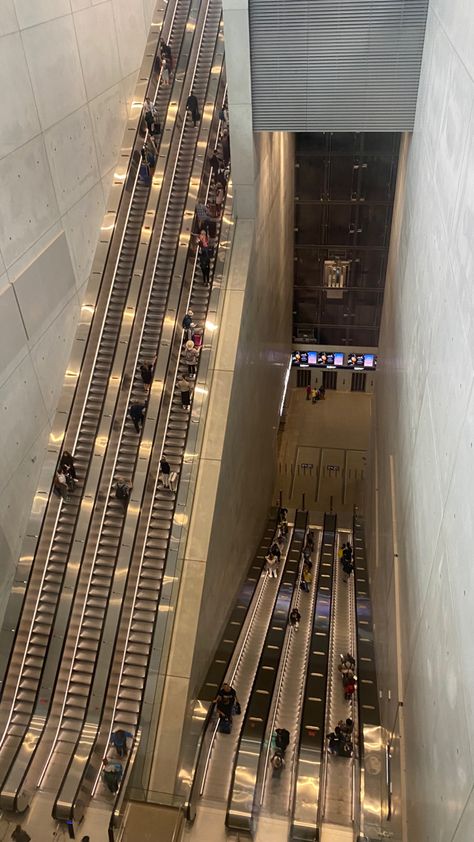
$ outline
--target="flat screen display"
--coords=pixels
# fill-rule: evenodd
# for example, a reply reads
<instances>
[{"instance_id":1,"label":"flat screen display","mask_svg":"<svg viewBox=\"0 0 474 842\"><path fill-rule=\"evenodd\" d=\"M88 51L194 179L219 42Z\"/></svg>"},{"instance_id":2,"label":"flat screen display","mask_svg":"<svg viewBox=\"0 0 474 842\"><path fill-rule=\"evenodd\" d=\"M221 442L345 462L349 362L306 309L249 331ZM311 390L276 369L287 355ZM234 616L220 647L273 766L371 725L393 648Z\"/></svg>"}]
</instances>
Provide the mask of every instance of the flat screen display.
<instances>
[{"instance_id":1,"label":"flat screen display","mask_svg":"<svg viewBox=\"0 0 474 842\"><path fill-rule=\"evenodd\" d=\"M314 351L309 351L308 354L308 362L310 366L316 366L317 364L317 353Z\"/></svg>"},{"instance_id":2,"label":"flat screen display","mask_svg":"<svg viewBox=\"0 0 474 842\"><path fill-rule=\"evenodd\" d=\"M336 352L334 355L334 364L337 368L344 365L344 353L340 352Z\"/></svg>"},{"instance_id":3,"label":"flat screen display","mask_svg":"<svg viewBox=\"0 0 474 842\"><path fill-rule=\"evenodd\" d=\"M376 356L373 354L365 354L364 357L364 368L371 369L375 368L376 366Z\"/></svg>"},{"instance_id":4,"label":"flat screen display","mask_svg":"<svg viewBox=\"0 0 474 842\"><path fill-rule=\"evenodd\" d=\"M348 366L355 368L364 368L364 354L357 354L353 353L348 355Z\"/></svg>"},{"instance_id":5,"label":"flat screen display","mask_svg":"<svg viewBox=\"0 0 474 842\"><path fill-rule=\"evenodd\" d=\"M323 366L327 365L328 356L326 352L318 352L317 357L317 364Z\"/></svg>"}]
</instances>

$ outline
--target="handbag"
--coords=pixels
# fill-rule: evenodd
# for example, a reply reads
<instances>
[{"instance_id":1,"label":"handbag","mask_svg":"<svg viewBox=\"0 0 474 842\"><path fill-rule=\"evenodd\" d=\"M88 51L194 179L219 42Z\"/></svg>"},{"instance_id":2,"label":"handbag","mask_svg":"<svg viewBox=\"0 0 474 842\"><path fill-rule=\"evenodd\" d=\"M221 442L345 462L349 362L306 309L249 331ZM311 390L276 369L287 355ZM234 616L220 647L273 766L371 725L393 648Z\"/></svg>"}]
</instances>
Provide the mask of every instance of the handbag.
<instances>
[{"instance_id":1,"label":"handbag","mask_svg":"<svg viewBox=\"0 0 474 842\"><path fill-rule=\"evenodd\" d=\"M239 702L238 701L234 704L233 709L233 713L236 715L240 715L241 713L241 706Z\"/></svg>"}]
</instances>

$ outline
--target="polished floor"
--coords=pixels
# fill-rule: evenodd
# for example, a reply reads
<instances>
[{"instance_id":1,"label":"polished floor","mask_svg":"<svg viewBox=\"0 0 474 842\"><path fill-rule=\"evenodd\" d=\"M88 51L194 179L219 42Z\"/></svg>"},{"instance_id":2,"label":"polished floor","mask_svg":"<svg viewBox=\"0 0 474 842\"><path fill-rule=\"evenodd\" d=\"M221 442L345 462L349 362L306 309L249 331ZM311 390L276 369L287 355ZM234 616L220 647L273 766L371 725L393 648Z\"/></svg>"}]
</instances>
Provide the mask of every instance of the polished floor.
<instances>
[{"instance_id":1,"label":"polished floor","mask_svg":"<svg viewBox=\"0 0 474 842\"><path fill-rule=\"evenodd\" d=\"M280 436L277 474L275 488L275 500L282 493L283 503L289 507L303 507L322 512L332 509L341 514L351 514L356 503L363 510L363 489L371 422L372 394L335 391L327 391L325 400L314 403L306 398L306 389L294 388L289 394L284 429Z\"/></svg>"}]
</instances>

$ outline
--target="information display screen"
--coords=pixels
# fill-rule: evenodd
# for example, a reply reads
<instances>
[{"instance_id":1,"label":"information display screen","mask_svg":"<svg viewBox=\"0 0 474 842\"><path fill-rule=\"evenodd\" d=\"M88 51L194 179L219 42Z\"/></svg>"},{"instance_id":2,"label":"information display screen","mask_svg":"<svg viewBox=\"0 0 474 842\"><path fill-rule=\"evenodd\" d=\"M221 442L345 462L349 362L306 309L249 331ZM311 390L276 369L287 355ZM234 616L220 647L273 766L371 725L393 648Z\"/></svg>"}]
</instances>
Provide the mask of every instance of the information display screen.
<instances>
[{"instance_id":1,"label":"information display screen","mask_svg":"<svg viewBox=\"0 0 474 842\"><path fill-rule=\"evenodd\" d=\"M292 352L292 365L298 367L343 368L347 368L360 371L367 370L375 370L377 365L377 357L374 353L358 354L354 352L347 354L343 352L315 351L306 351L298 350Z\"/></svg>"},{"instance_id":2,"label":"information display screen","mask_svg":"<svg viewBox=\"0 0 474 842\"><path fill-rule=\"evenodd\" d=\"M348 366L356 370L371 369L375 369L377 359L376 355L370 353L368 354L359 354L353 353L348 355Z\"/></svg>"},{"instance_id":3,"label":"information display screen","mask_svg":"<svg viewBox=\"0 0 474 842\"><path fill-rule=\"evenodd\" d=\"M376 355L372 354L365 354L364 357L364 368L369 369L374 369L376 366Z\"/></svg>"},{"instance_id":4,"label":"information display screen","mask_svg":"<svg viewBox=\"0 0 474 842\"><path fill-rule=\"evenodd\" d=\"M302 367L308 367L308 352L302 351L294 351L292 354L292 365Z\"/></svg>"}]
</instances>

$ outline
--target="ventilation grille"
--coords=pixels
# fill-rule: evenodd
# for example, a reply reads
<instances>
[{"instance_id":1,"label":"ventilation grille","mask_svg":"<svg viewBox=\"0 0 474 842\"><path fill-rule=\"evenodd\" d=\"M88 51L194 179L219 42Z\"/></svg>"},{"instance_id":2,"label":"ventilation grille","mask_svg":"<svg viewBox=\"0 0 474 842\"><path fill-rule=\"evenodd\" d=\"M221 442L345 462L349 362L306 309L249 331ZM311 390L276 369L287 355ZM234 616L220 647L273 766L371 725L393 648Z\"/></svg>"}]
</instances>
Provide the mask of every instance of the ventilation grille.
<instances>
[{"instance_id":1,"label":"ventilation grille","mask_svg":"<svg viewBox=\"0 0 474 842\"><path fill-rule=\"evenodd\" d=\"M254 129L264 131L405 131L413 128L427 11L428 0L249 0L253 113Z\"/></svg>"}]
</instances>

